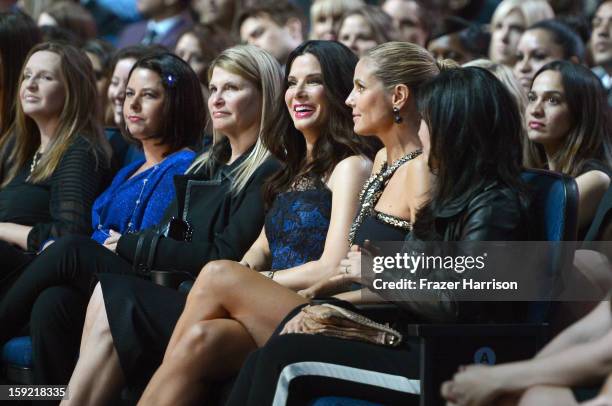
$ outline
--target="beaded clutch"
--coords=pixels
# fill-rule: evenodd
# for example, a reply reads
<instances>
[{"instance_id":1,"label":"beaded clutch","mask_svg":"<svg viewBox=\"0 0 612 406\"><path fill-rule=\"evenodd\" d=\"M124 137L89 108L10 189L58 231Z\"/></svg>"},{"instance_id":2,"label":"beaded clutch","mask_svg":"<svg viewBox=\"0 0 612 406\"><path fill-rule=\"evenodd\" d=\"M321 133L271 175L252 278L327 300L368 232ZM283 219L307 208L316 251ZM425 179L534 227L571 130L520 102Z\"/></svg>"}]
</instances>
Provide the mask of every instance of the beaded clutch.
<instances>
[{"instance_id":1,"label":"beaded clutch","mask_svg":"<svg viewBox=\"0 0 612 406\"><path fill-rule=\"evenodd\" d=\"M402 341L402 337L401 333L387 326L376 322L362 315L332 304L325 303L319 305L307 306L302 309L305 317L303 319L303 332L307 334L320 334L343 339L356 340L375 344L395 347Z\"/></svg>"}]
</instances>

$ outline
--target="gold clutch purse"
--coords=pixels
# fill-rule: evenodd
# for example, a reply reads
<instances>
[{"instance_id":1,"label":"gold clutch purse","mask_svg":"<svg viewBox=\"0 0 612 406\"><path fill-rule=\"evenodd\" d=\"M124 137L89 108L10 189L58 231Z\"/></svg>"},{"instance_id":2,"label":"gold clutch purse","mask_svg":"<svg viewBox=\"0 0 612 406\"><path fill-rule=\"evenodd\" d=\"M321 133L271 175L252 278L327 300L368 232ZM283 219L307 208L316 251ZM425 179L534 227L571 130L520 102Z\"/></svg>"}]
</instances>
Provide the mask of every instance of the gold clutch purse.
<instances>
[{"instance_id":1,"label":"gold clutch purse","mask_svg":"<svg viewBox=\"0 0 612 406\"><path fill-rule=\"evenodd\" d=\"M395 347L402 341L402 337L401 333L387 326L376 322L364 316L341 307L325 303L325 304L305 306L302 310L304 316L302 321L303 325L303 332L309 334L320 334L337 338L362 341L375 344Z\"/></svg>"}]
</instances>

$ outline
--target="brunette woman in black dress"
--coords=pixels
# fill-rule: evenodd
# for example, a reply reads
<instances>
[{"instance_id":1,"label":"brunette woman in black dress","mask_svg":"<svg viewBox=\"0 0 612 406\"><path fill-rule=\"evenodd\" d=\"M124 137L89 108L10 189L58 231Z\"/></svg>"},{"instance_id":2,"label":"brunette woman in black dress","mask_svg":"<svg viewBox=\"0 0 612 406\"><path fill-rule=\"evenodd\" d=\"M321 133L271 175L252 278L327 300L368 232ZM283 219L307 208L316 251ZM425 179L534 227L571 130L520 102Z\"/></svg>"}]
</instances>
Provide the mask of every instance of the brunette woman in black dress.
<instances>
[{"instance_id":1,"label":"brunette woman in black dress","mask_svg":"<svg viewBox=\"0 0 612 406\"><path fill-rule=\"evenodd\" d=\"M91 234L91 206L110 178L110 148L98 123L95 81L90 63L84 53L69 45L45 43L31 49L21 74L15 121L0 142L0 292L6 291L33 257L33 253L42 249L47 241L71 234Z\"/></svg>"}]
</instances>

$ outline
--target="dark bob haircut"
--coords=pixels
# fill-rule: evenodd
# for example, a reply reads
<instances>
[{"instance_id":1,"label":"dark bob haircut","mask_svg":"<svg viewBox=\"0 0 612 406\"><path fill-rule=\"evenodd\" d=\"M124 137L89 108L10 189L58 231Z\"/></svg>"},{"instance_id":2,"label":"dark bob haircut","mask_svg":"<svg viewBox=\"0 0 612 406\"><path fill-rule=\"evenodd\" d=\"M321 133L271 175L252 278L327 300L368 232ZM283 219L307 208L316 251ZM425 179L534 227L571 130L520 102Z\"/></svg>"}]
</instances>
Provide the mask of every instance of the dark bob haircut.
<instances>
[{"instance_id":1,"label":"dark bob haircut","mask_svg":"<svg viewBox=\"0 0 612 406\"><path fill-rule=\"evenodd\" d=\"M470 67L445 69L436 77L421 87L417 102L418 109L429 129L430 137L429 165L437 176L436 182L431 193L429 203L417 214L417 223L426 223L430 225L441 209L455 199L466 199L492 181L498 181L507 186L520 192L524 190L520 177L522 162L521 142L522 122L517 103L503 84L491 73L481 68ZM415 226L415 232L422 227Z\"/></svg>"},{"instance_id":2,"label":"dark bob haircut","mask_svg":"<svg viewBox=\"0 0 612 406\"><path fill-rule=\"evenodd\" d=\"M344 103L353 88L353 75L358 59L350 49L337 42L329 41L311 40L302 44L290 53L285 69L285 76L282 90L274 112L276 120L272 120L272 127L263 131L263 142L270 152L281 161L283 168L269 183L265 194L266 202L270 203L276 194L286 190L297 176L309 172L321 179L328 177L337 163L350 156L361 154L372 158L379 143L371 137L358 137L353 130L354 124L352 118L351 109ZM328 113L328 118L321 129L321 134L313 148L311 163L306 163L306 143L304 137L295 127L284 100L285 93L288 88L288 79L294 59L306 54L311 54L317 59L321 67L323 85L325 89Z\"/></svg>"},{"instance_id":3,"label":"dark bob haircut","mask_svg":"<svg viewBox=\"0 0 612 406\"><path fill-rule=\"evenodd\" d=\"M162 85L165 91L162 126L159 136L155 138L160 145L164 144L170 147L168 154L187 147L194 148L198 146L204 134L205 123L204 102L198 77L188 64L177 56L167 52L145 56L137 61L130 72L129 78L136 69L145 69L153 71L160 76Z\"/></svg>"},{"instance_id":4,"label":"dark bob haircut","mask_svg":"<svg viewBox=\"0 0 612 406\"><path fill-rule=\"evenodd\" d=\"M559 171L574 177L584 172L585 165L589 159L597 159L609 166L612 164L612 147L610 139L611 134L610 108L607 102L607 95L599 79L586 67L566 61L554 61L543 66L534 76L534 80L541 74L547 71L560 72L565 99L567 103L571 120L571 127L554 159ZM528 166L533 167L545 167L547 162L543 147L527 140L525 159Z\"/></svg>"}]
</instances>

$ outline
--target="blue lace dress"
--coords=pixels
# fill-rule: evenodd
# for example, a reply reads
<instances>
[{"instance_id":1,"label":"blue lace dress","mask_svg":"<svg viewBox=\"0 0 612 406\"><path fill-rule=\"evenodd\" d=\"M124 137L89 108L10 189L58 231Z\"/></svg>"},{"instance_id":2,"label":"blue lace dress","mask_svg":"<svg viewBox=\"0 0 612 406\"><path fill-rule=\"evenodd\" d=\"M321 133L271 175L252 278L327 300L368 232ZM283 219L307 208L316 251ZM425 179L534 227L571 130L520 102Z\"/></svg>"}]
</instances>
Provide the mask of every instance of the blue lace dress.
<instances>
[{"instance_id":1,"label":"blue lace dress","mask_svg":"<svg viewBox=\"0 0 612 406\"><path fill-rule=\"evenodd\" d=\"M289 190L277 196L265 219L265 231L272 258L271 270L281 270L297 266L307 262L319 259L322 254L329 225L331 213L332 193L321 180L311 177L302 177L296 181Z\"/></svg>"}]
</instances>

